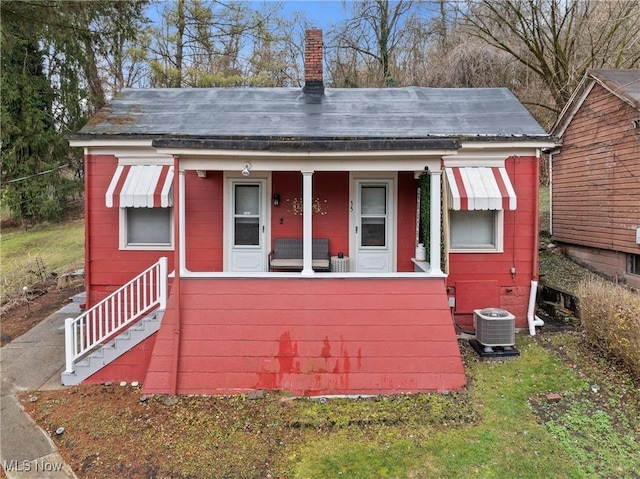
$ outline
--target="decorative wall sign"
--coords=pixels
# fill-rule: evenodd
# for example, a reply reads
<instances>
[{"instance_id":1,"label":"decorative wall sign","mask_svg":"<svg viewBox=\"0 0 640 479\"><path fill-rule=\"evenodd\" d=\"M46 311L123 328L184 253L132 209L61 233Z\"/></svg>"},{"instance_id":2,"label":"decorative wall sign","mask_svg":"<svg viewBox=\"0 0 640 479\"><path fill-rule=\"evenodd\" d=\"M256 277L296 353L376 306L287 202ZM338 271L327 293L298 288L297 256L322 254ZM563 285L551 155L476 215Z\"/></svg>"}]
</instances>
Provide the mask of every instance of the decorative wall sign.
<instances>
[{"instance_id":1,"label":"decorative wall sign","mask_svg":"<svg viewBox=\"0 0 640 479\"><path fill-rule=\"evenodd\" d=\"M302 198L294 197L293 199L287 198L286 201L289 207L286 211L292 213L295 215L303 215L303 202ZM312 213L316 213L322 215L326 215L327 213L326 208L328 201L327 199L321 200L318 198L312 198Z\"/></svg>"}]
</instances>

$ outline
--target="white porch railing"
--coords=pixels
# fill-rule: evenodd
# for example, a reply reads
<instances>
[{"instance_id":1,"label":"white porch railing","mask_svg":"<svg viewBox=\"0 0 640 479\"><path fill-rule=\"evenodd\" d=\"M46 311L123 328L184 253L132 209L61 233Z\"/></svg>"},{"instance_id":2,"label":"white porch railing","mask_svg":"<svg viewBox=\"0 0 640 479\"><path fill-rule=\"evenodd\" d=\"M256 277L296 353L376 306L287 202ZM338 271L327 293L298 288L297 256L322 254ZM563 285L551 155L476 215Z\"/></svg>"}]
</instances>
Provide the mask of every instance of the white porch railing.
<instances>
[{"instance_id":1,"label":"white porch railing","mask_svg":"<svg viewBox=\"0 0 640 479\"><path fill-rule=\"evenodd\" d=\"M65 345L66 367L65 373L71 374L74 370L74 364L80 359L87 355L98 346L108 341L146 315L156 309L165 309L167 298L167 257L161 257L158 262L78 317L65 319Z\"/></svg>"}]
</instances>

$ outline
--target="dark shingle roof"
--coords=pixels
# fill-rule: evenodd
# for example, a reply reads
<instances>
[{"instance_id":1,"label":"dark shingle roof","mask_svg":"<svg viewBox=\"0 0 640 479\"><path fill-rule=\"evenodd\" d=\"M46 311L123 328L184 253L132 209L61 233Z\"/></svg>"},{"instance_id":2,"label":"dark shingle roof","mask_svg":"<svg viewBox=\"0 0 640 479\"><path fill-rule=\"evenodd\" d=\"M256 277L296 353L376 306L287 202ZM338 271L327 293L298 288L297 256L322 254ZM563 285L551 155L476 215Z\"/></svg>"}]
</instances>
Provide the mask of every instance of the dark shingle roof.
<instances>
[{"instance_id":1,"label":"dark shingle roof","mask_svg":"<svg viewBox=\"0 0 640 479\"><path fill-rule=\"evenodd\" d=\"M200 138L233 137L308 138L396 138L463 137L500 138L547 137L546 133L510 91L504 88L449 89L408 87L389 89L326 89L322 100L303 94L300 89L278 88L127 89L120 93L83 128L72 138L86 138L122 136L165 138L189 137Z\"/></svg>"}]
</instances>

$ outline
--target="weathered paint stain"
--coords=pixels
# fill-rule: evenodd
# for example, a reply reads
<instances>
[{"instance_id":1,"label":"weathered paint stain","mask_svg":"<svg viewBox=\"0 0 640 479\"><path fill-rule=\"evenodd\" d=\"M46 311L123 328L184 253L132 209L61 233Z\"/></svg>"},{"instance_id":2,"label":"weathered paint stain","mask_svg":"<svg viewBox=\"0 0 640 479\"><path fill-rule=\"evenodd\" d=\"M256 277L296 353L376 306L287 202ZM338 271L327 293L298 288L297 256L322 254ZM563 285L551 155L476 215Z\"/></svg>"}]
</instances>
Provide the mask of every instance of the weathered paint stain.
<instances>
[{"instance_id":1,"label":"weathered paint stain","mask_svg":"<svg viewBox=\"0 0 640 479\"><path fill-rule=\"evenodd\" d=\"M359 371L362 369L362 348L360 348L358 349L357 358L357 367Z\"/></svg>"},{"instance_id":2,"label":"weathered paint stain","mask_svg":"<svg viewBox=\"0 0 640 479\"><path fill-rule=\"evenodd\" d=\"M277 373L272 371L268 370L263 366L258 374L258 381L254 388L255 389L274 390L280 388Z\"/></svg>"},{"instance_id":3,"label":"weathered paint stain","mask_svg":"<svg viewBox=\"0 0 640 479\"><path fill-rule=\"evenodd\" d=\"M280 378L284 374L295 372L294 365L294 361L297 356L297 344L292 341L290 331L286 331L279 337L279 347L277 355L275 356L279 363L279 370ZM299 365L299 362L295 363Z\"/></svg>"},{"instance_id":4,"label":"weathered paint stain","mask_svg":"<svg viewBox=\"0 0 640 479\"><path fill-rule=\"evenodd\" d=\"M323 339L323 344L320 356L327 359L332 356L331 355L330 350L331 352L331 348L328 336L325 336L324 341Z\"/></svg>"},{"instance_id":5,"label":"weathered paint stain","mask_svg":"<svg viewBox=\"0 0 640 479\"><path fill-rule=\"evenodd\" d=\"M349 376L351 369L351 365L350 358L348 352L344 350L342 359L343 361L342 374L340 374L340 383L342 387L347 388L349 387Z\"/></svg>"},{"instance_id":6,"label":"weathered paint stain","mask_svg":"<svg viewBox=\"0 0 640 479\"><path fill-rule=\"evenodd\" d=\"M335 365L333 369L333 373L335 374L339 374L340 373L340 369L339 360L338 358L335 363Z\"/></svg>"}]
</instances>

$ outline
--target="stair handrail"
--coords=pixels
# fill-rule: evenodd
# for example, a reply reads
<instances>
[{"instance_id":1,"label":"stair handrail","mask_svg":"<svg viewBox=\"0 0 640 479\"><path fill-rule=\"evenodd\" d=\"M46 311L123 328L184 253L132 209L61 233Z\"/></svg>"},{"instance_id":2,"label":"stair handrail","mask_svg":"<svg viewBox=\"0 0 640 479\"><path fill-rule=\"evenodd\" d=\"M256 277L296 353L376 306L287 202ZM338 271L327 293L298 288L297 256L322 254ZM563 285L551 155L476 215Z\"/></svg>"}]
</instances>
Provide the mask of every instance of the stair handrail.
<instances>
[{"instance_id":1,"label":"stair handrail","mask_svg":"<svg viewBox=\"0 0 640 479\"><path fill-rule=\"evenodd\" d=\"M65 323L65 373L72 374L74 370L74 364L106 341L135 323L140 318L157 309L162 310L166 309L168 282L167 257L161 257L157 262L76 318L66 318Z\"/></svg>"}]
</instances>

